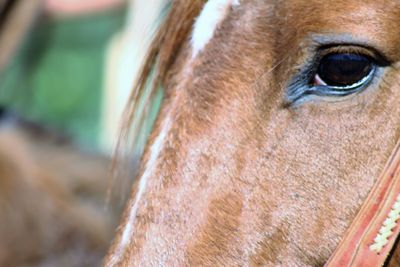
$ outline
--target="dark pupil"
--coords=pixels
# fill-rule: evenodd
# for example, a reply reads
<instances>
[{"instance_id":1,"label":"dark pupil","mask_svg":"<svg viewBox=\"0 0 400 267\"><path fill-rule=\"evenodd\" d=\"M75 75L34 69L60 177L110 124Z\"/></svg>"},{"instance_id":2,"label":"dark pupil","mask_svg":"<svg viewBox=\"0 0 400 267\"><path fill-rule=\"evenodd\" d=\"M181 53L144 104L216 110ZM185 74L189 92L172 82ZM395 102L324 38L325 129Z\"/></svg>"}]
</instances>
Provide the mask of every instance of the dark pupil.
<instances>
[{"instance_id":1,"label":"dark pupil","mask_svg":"<svg viewBox=\"0 0 400 267\"><path fill-rule=\"evenodd\" d=\"M330 54L322 58L322 59L318 68L318 74L321 79L328 85L333 86L346 86L351 85L356 83L369 74L372 68L372 64L370 59L366 56L346 53L340 54Z\"/></svg>"}]
</instances>

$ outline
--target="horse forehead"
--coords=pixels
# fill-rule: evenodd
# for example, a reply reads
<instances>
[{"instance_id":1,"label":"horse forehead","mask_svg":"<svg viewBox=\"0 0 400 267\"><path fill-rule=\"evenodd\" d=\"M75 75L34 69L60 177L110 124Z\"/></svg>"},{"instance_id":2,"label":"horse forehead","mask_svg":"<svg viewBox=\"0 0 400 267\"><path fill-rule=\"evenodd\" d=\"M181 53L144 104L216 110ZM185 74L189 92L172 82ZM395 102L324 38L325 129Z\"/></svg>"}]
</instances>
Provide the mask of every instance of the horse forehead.
<instances>
[{"instance_id":1,"label":"horse forehead","mask_svg":"<svg viewBox=\"0 0 400 267\"><path fill-rule=\"evenodd\" d=\"M208 2L204 7L203 11L196 21L191 41L195 54L205 46L219 27L219 22L227 17L226 12L231 6L240 6L241 15L235 14L230 21L231 27L226 27L221 31L241 31L247 27L243 25L250 21L261 21L265 24L273 24L272 27L260 26L256 23L249 23L258 29L249 34L255 35L260 34L260 30L273 32L277 30L284 33L283 37L302 39L311 34L346 34L368 43L378 49L382 49L385 54L400 57L400 52L398 48L400 44L400 0L384 0L380 1L366 0L340 0L336 1L304 0L271 1L259 0L214 0ZM241 16L248 17L238 24L236 20ZM280 42L286 42L285 38L281 38Z\"/></svg>"},{"instance_id":2,"label":"horse forehead","mask_svg":"<svg viewBox=\"0 0 400 267\"><path fill-rule=\"evenodd\" d=\"M396 47L400 40L400 4L400 0L394 0L373 1L357 0L323 1L313 0L309 1L301 0L290 0L281 2L275 7L281 12L277 12L279 19L285 21L284 26L285 29L291 28L298 33L304 32L341 33L349 33L355 36L361 36L365 39L370 39L373 41L389 41L389 45L396 42Z\"/></svg>"},{"instance_id":3,"label":"horse forehead","mask_svg":"<svg viewBox=\"0 0 400 267\"><path fill-rule=\"evenodd\" d=\"M398 0L384 0L380 1L362 0L339 0L335 1L329 0L330 1L309 0L311 1L303 0L289 0L285 1L281 1L274 7L278 8L283 7L292 14L286 14L298 18L298 15L304 19L329 19L333 16L336 17L340 14L349 19L356 19L362 17L374 17L375 19L379 19L387 17L391 17L391 19L396 19L396 14L398 14L400 1ZM343 23L343 21L336 21L337 24Z\"/></svg>"}]
</instances>

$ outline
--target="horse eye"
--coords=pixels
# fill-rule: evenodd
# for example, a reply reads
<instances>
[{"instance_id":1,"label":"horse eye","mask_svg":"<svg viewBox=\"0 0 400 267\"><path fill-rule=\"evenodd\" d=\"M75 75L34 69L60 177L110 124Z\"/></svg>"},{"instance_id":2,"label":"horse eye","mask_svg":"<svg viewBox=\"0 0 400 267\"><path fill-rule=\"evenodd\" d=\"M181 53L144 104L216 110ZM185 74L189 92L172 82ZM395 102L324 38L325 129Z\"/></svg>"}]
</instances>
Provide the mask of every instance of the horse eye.
<instances>
[{"instance_id":1,"label":"horse eye","mask_svg":"<svg viewBox=\"0 0 400 267\"><path fill-rule=\"evenodd\" d=\"M347 88L351 87L354 88L362 85L369 81L369 78L372 74L375 68L375 65L373 61L370 57L363 55L351 53L333 53L325 56L320 60L317 72L314 78L314 85L322 85L339 89L342 88Z\"/></svg>"}]
</instances>

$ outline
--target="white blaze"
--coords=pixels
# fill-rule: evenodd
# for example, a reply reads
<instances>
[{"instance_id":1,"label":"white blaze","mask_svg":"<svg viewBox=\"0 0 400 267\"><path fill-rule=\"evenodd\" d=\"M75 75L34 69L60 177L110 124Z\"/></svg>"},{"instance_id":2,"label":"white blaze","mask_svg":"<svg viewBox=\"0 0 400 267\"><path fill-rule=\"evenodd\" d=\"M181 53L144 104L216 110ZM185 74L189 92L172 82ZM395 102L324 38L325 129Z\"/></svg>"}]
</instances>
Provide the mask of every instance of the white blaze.
<instances>
[{"instance_id":1,"label":"white blaze","mask_svg":"<svg viewBox=\"0 0 400 267\"><path fill-rule=\"evenodd\" d=\"M171 127L171 118L167 117L162 126L161 131L150 148L150 157L146 165L145 171L140 180L138 190L129 212L128 220L123 230L120 242L108 266L114 266L120 260L131 240L133 234L133 226L141 199L146 189L149 177L154 171L157 164L157 160L165 142L165 139ZM222 21L224 20L232 6L239 5L239 0L208 0L199 16L195 22L191 39L191 43L193 50L193 58L201 51L212 38L216 30Z\"/></svg>"},{"instance_id":2,"label":"white blaze","mask_svg":"<svg viewBox=\"0 0 400 267\"><path fill-rule=\"evenodd\" d=\"M161 132L160 133L155 140L150 149L150 156L145 168L145 170L140 180L134 203L131 207L129 213L128 221L124 227L120 243L119 243L115 253L113 256L109 265L111 267L115 265L124 253L127 246L129 244L133 234L133 225L135 220L139 205L141 199L145 191L149 177L155 169L158 157L164 145L165 139L168 132L171 126L171 118L167 117L162 126Z\"/></svg>"},{"instance_id":3,"label":"white blaze","mask_svg":"<svg viewBox=\"0 0 400 267\"><path fill-rule=\"evenodd\" d=\"M196 20L193 30L191 39L192 49L192 53L193 59L203 49L212 38L216 30L220 24L225 18L227 16L228 12L232 6L239 5L239 0L209 0L205 5L199 16Z\"/></svg>"}]
</instances>

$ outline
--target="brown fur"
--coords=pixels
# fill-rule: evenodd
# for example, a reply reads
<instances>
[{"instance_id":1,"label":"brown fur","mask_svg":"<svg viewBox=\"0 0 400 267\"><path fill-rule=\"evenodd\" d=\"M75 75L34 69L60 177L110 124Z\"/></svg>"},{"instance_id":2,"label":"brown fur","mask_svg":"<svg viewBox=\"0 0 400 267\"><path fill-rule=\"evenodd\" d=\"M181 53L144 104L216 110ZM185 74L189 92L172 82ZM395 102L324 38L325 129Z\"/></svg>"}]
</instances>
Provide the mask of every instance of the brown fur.
<instances>
[{"instance_id":1,"label":"brown fur","mask_svg":"<svg viewBox=\"0 0 400 267\"><path fill-rule=\"evenodd\" d=\"M231 266L261 265L272 266L321 266L330 256L360 207L400 136L400 93L398 65L400 58L400 2L392 0L378 1L313 1L295 0L284 1L240 0L241 5L232 10L206 48L194 61L190 62L190 48L184 39L171 37L172 46L181 49L171 50L168 55L158 54L160 62L169 62L168 68L158 69L166 79L158 80L164 85L167 94L149 143L153 144L167 119L173 121L164 145L149 179L134 222L128 221L135 191L126 210L120 231L106 261L106 267L116 260L117 266L183 266L187 265L212 266L218 265ZM288 105L285 99L287 87L292 76L313 57L321 36L332 43L352 42L379 51L391 62L365 91L341 101L329 102L319 99L296 106ZM169 18L177 14L187 26L198 12L190 12L185 9L185 1L174 1ZM119 246L124 227L133 222L129 245L122 252ZM168 19L158 36L165 36L166 30L176 32L181 24ZM148 73L144 71L134 96L139 96ZM144 163L148 161L151 151L148 147L143 158ZM157 60L155 55L148 60L147 69ZM163 43L155 41L156 50L162 50ZM147 164L142 164L141 175L145 170ZM135 97L131 100L133 107L137 101ZM341 41L334 40L340 35Z\"/></svg>"}]
</instances>

